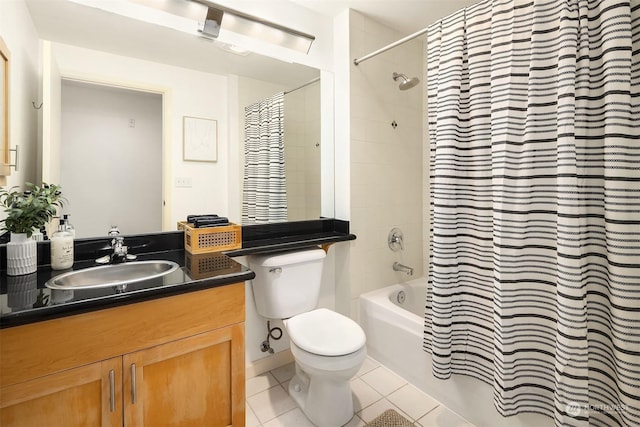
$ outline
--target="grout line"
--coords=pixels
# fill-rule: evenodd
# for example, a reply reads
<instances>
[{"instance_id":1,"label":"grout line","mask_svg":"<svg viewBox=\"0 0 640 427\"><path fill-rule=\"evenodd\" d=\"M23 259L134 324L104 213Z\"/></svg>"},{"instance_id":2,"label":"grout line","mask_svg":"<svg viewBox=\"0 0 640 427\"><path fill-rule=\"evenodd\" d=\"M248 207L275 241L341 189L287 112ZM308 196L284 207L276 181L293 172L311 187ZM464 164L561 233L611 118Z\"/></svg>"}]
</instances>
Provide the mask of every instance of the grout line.
<instances>
[{"instance_id":1,"label":"grout line","mask_svg":"<svg viewBox=\"0 0 640 427\"><path fill-rule=\"evenodd\" d=\"M434 411L443 405L440 404L438 405L424 414L419 418L421 418L425 417L425 416Z\"/></svg>"}]
</instances>

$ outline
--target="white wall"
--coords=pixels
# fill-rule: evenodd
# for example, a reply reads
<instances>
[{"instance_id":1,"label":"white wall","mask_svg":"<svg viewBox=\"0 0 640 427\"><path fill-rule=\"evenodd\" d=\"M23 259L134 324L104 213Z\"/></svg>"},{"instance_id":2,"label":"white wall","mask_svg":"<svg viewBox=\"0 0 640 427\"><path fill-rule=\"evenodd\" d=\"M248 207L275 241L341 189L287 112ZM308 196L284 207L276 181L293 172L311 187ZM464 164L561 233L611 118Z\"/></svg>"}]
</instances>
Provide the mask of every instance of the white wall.
<instances>
[{"instance_id":1,"label":"white wall","mask_svg":"<svg viewBox=\"0 0 640 427\"><path fill-rule=\"evenodd\" d=\"M192 213L218 213L224 215L229 211L228 200L229 149L228 126L227 77L219 75L191 70L62 44L54 43L54 55L62 76L140 89L153 90L164 94L165 142L168 146L165 152L164 165L165 185L169 187L171 197L167 199L165 223L169 225L169 229L175 229L175 223ZM183 116L199 117L217 120L218 136L218 161L214 163L183 161ZM175 177L183 177L192 179L192 188L175 188Z\"/></svg>"},{"instance_id":2,"label":"white wall","mask_svg":"<svg viewBox=\"0 0 640 427\"><path fill-rule=\"evenodd\" d=\"M356 310L359 294L409 279L406 274L393 271L392 264L396 261L414 268L414 278L423 275L423 201L422 126L424 81L422 64L423 58L422 41L416 39L355 66L351 61L350 76L350 174L351 184L350 207L351 230L359 237L351 246L349 271L351 288L352 310ZM350 15L350 53L352 58L360 57L401 38L402 34L381 25L353 10ZM392 77L393 72L420 77L420 85L402 92ZM404 251L393 252L387 245L388 232L398 226L404 234ZM391 122L397 123L395 130Z\"/></svg>"},{"instance_id":3,"label":"white wall","mask_svg":"<svg viewBox=\"0 0 640 427\"><path fill-rule=\"evenodd\" d=\"M11 169L11 174L7 179L7 186L21 186L26 182L36 182L36 163L38 111L32 106L32 101L38 105L39 95L39 40L26 6L22 0L1 0L0 5L0 35L10 51L9 132L9 146L14 149L17 144L20 150L18 171ZM4 218L4 213L0 212L0 218ZM15 158L11 152L11 160Z\"/></svg>"}]
</instances>

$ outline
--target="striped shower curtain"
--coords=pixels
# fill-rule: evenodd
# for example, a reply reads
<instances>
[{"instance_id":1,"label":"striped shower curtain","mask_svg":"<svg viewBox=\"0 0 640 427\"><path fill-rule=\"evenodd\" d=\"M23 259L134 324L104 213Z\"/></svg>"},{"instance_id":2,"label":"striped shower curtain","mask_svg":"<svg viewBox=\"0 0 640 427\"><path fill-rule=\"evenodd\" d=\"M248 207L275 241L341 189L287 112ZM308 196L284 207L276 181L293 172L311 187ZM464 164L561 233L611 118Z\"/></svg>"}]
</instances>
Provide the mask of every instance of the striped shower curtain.
<instances>
[{"instance_id":1,"label":"striped shower curtain","mask_svg":"<svg viewBox=\"0 0 640 427\"><path fill-rule=\"evenodd\" d=\"M287 221L287 207L284 146L284 93L282 92L245 108L245 163L244 170L242 220L243 224L257 224Z\"/></svg>"},{"instance_id":2,"label":"striped shower curtain","mask_svg":"<svg viewBox=\"0 0 640 427\"><path fill-rule=\"evenodd\" d=\"M432 355L434 376L445 380L453 374L469 375L493 385L495 406L505 417L527 411L553 416L556 426L640 426L640 0L486 0L431 25L427 36L428 112L430 145L431 229L429 275L424 346Z\"/></svg>"}]
</instances>

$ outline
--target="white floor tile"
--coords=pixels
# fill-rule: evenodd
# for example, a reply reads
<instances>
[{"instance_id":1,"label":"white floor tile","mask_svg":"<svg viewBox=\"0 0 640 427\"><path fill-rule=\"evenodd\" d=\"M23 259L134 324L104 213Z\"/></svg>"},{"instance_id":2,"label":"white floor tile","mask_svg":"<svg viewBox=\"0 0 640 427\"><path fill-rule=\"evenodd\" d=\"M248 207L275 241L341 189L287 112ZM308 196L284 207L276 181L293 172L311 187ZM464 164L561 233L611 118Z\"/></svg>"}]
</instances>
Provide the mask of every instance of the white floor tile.
<instances>
[{"instance_id":1,"label":"white floor tile","mask_svg":"<svg viewBox=\"0 0 640 427\"><path fill-rule=\"evenodd\" d=\"M372 370L376 368L381 365L378 362L373 359L369 357L367 357L363 363L362 367L361 367L356 376L361 376Z\"/></svg>"},{"instance_id":2,"label":"white floor tile","mask_svg":"<svg viewBox=\"0 0 640 427\"><path fill-rule=\"evenodd\" d=\"M351 381L351 388L353 396L354 411L358 412L363 409L379 400L383 398L383 396L362 380L358 378Z\"/></svg>"},{"instance_id":3,"label":"white floor tile","mask_svg":"<svg viewBox=\"0 0 640 427\"><path fill-rule=\"evenodd\" d=\"M295 374L295 363L290 363L288 364L270 371L277 380L281 383L283 383L291 379Z\"/></svg>"},{"instance_id":4,"label":"white floor tile","mask_svg":"<svg viewBox=\"0 0 640 427\"><path fill-rule=\"evenodd\" d=\"M360 378L384 396L386 396L408 383L404 379L383 366L380 366L361 376Z\"/></svg>"},{"instance_id":5,"label":"white floor tile","mask_svg":"<svg viewBox=\"0 0 640 427\"><path fill-rule=\"evenodd\" d=\"M246 396L248 397L258 393L266 390L278 384L277 379L270 373L268 372L246 380Z\"/></svg>"},{"instance_id":6,"label":"white floor tile","mask_svg":"<svg viewBox=\"0 0 640 427\"><path fill-rule=\"evenodd\" d=\"M262 424L296 407L297 405L284 389L279 385L254 395L248 398L247 401L253 410L258 419Z\"/></svg>"},{"instance_id":7,"label":"white floor tile","mask_svg":"<svg viewBox=\"0 0 640 427\"><path fill-rule=\"evenodd\" d=\"M314 424L309 421L304 414L299 408L296 408L283 414L270 421L266 422L263 427L314 427Z\"/></svg>"},{"instance_id":8,"label":"white floor tile","mask_svg":"<svg viewBox=\"0 0 640 427\"><path fill-rule=\"evenodd\" d=\"M246 404L245 413L245 417L246 427L260 427L261 425L255 414L251 408L248 404Z\"/></svg>"},{"instance_id":9,"label":"white floor tile","mask_svg":"<svg viewBox=\"0 0 640 427\"><path fill-rule=\"evenodd\" d=\"M387 396L387 399L393 403L412 418L414 421L419 419L435 408L439 406L439 402L427 395L416 387L410 384L407 384Z\"/></svg>"},{"instance_id":10,"label":"white floor tile","mask_svg":"<svg viewBox=\"0 0 640 427\"><path fill-rule=\"evenodd\" d=\"M445 406L440 406L428 413L423 417L418 420L418 424L423 427L474 427L473 425L449 410Z\"/></svg>"}]
</instances>

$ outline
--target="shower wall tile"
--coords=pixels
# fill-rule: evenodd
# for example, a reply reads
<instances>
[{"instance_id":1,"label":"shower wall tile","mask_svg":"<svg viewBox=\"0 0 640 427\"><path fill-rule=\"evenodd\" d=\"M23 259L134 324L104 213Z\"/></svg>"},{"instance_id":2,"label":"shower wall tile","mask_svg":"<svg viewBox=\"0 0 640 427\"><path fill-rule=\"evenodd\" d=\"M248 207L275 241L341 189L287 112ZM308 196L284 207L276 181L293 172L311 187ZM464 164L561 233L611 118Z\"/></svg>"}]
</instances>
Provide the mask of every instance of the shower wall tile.
<instances>
[{"instance_id":1,"label":"shower wall tile","mask_svg":"<svg viewBox=\"0 0 640 427\"><path fill-rule=\"evenodd\" d=\"M358 237L351 247L350 258L351 307L356 307L359 294L409 279L406 274L393 271L392 264L396 261L413 267L417 278L423 274L424 242L423 138L424 98L423 48L421 40L414 40L377 56L357 66L352 66L350 78L351 166L351 229ZM361 57L405 36L356 12L350 11L350 52L352 57ZM399 227L405 235L405 251L393 252L387 246L387 236L392 227ZM420 86L401 92L392 77L393 72L403 73L410 77L418 76L421 80Z\"/></svg>"}]
</instances>

